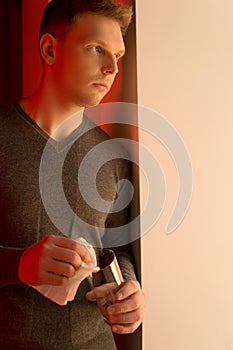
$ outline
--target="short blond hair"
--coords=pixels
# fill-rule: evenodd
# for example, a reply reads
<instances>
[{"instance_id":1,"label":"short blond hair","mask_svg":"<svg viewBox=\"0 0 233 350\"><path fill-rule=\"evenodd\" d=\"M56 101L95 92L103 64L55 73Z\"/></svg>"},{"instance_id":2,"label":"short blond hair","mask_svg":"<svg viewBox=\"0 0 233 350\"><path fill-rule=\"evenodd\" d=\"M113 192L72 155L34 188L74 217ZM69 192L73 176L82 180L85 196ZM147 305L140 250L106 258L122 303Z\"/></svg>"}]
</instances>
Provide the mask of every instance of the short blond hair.
<instances>
[{"instance_id":1,"label":"short blond hair","mask_svg":"<svg viewBox=\"0 0 233 350\"><path fill-rule=\"evenodd\" d=\"M84 13L88 12L108 17L116 20L119 24L123 35L125 34L129 25L131 21L133 11L131 6L113 3L111 0L53 0L48 3L45 9L42 18L40 28L40 38L47 33L51 33L63 39L71 29L76 20Z\"/></svg>"}]
</instances>

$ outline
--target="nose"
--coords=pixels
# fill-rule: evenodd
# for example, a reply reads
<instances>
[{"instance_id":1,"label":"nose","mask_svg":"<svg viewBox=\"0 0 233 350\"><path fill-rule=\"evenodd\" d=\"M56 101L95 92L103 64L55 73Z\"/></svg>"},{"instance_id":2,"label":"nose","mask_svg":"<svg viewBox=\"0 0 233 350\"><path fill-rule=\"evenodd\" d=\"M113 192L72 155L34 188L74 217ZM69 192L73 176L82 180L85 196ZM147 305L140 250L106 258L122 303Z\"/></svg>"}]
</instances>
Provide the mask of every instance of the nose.
<instances>
[{"instance_id":1,"label":"nose","mask_svg":"<svg viewBox=\"0 0 233 350\"><path fill-rule=\"evenodd\" d=\"M102 70L102 71L105 75L112 74L116 75L118 72L118 66L117 61L115 57L116 56L110 55L112 56L104 57L106 58L103 65Z\"/></svg>"}]
</instances>

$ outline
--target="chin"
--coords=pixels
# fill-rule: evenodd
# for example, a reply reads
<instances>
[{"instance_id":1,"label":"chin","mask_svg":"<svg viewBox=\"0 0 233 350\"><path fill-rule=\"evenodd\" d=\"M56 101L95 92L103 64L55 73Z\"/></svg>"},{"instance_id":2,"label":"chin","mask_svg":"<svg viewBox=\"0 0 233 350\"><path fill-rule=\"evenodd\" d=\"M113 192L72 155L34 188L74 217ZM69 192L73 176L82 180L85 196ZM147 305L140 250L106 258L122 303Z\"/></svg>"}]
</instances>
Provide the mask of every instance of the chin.
<instances>
[{"instance_id":1,"label":"chin","mask_svg":"<svg viewBox=\"0 0 233 350\"><path fill-rule=\"evenodd\" d=\"M91 101L87 101L85 105L85 107L93 107L99 105L101 101L103 98L103 97L100 99L93 100Z\"/></svg>"},{"instance_id":2,"label":"chin","mask_svg":"<svg viewBox=\"0 0 233 350\"><path fill-rule=\"evenodd\" d=\"M76 105L79 106L83 106L84 108L93 107L100 104L100 103L106 94L96 94L88 95L86 94L82 96L76 96Z\"/></svg>"}]
</instances>

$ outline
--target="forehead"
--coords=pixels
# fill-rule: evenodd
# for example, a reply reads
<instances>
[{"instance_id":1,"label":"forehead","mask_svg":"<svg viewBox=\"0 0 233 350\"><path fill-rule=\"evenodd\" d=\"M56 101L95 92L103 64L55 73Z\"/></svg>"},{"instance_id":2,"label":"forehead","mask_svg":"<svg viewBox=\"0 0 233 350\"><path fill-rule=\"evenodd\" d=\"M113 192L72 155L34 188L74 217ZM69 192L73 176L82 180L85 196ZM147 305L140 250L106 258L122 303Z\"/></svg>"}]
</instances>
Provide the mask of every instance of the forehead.
<instances>
[{"instance_id":1,"label":"forehead","mask_svg":"<svg viewBox=\"0 0 233 350\"><path fill-rule=\"evenodd\" d=\"M115 20L104 16L88 13L84 13L78 18L73 26L71 31L67 34L67 39L75 44L76 43L85 43L93 41L102 42L106 43L108 47L116 51L124 51L124 43L119 23Z\"/></svg>"}]
</instances>

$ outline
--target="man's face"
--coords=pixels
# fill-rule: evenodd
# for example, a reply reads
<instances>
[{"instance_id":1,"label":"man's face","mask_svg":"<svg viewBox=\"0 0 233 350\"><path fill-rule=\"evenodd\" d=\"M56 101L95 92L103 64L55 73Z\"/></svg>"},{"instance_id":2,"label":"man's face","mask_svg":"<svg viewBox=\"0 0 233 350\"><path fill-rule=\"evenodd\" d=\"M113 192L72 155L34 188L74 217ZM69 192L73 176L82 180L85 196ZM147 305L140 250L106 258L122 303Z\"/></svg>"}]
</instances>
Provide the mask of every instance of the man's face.
<instances>
[{"instance_id":1,"label":"man's face","mask_svg":"<svg viewBox=\"0 0 233 350\"><path fill-rule=\"evenodd\" d=\"M76 22L73 28L67 35L64 41L58 40L56 50L55 63L52 68L52 76L60 94L68 103L72 103L77 106L84 107L92 106L98 104L111 87L118 71L117 62L123 55L125 49L121 31L119 24L115 20L102 16L86 13L85 12Z\"/></svg>"}]
</instances>

